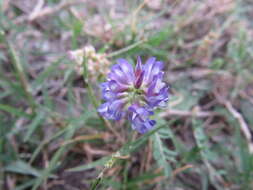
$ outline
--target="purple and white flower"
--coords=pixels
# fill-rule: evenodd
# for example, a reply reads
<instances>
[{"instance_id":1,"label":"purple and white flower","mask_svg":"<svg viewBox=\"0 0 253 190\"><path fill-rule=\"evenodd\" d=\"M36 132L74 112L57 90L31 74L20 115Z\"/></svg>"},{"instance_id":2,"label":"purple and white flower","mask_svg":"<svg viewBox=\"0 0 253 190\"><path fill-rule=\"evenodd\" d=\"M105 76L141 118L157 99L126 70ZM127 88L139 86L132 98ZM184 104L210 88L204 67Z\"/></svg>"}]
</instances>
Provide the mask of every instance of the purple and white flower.
<instances>
[{"instance_id":1,"label":"purple and white flower","mask_svg":"<svg viewBox=\"0 0 253 190\"><path fill-rule=\"evenodd\" d=\"M149 58L143 66L140 57L138 57L137 62L135 69L133 67L127 60L121 58L117 60L117 64L113 65L109 74L108 73L107 81L101 84L102 92L102 97L105 102L98 108L98 112L105 118L115 120L119 120L123 117L128 117L131 123L133 129L143 134L144 133L152 129L156 122L150 119L150 116L153 115L153 110L158 107L166 106L168 99L169 94L168 91L168 87L163 81L164 72L162 71L163 67L163 62L157 60L153 57Z\"/></svg>"}]
</instances>

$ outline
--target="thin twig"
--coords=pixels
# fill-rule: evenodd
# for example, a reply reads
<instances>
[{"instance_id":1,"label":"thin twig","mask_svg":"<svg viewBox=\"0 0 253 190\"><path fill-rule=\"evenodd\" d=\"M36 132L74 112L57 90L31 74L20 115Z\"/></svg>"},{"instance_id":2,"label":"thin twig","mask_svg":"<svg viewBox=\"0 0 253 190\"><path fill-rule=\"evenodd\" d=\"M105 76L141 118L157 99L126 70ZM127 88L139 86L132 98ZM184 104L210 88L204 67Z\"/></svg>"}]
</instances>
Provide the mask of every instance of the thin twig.
<instances>
[{"instance_id":1,"label":"thin twig","mask_svg":"<svg viewBox=\"0 0 253 190\"><path fill-rule=\"evenodd\" d=\"M55 14L62 10L74 5L81 4L85 2L85 0L78 0L74 1L72 0L70 1L66 0L53 7L46 7L41 10L35 14L33 12L29 15L28 16L26 15L18 17L14 22L16 24L21 24L28 21L29 22L31 22L40 18L51 15Z\"/></svg>"},{"instance_id":2,"label":"thin twig","mask_svg":"<svg viewBox=\"0 0 253 190\"><path fill-rule=\"evenodd\" d=\"M109 121L105 119L100 116L103 120L105 124L105 125L117 138L121 143L124 143L125 142L121 135L115 130Z\"/></svg>"},{"instance_id":3,"label":"thin twig","mask_svg":"<svg viewBox=\"0 0 253 190\"><path fill-rule=\"evenodd\" d=\"M36 19L37 15L39 15L41 11L41 9L42 9L44 4L44 0L38 0L38 1L31 14L29 15L28 20L34 20L35 17Z\"/></svg>"},{"instance_id":4,"label":"thin twig","mask_svg":"<svg viewBox=\"0 0 253 190\"><path fill-rule=\"evenodd\" d=\"M228 190L227 186L226 188L226 183L225 181L220 174L218 174L216 170L207 159L203 158L204 163L208 170L208 171L210 178L211 182L212 180L214 187L215 185L215 188L219 190L219 189L223 189ZM221 184L219 184L214 181L217 181ZM223 187L220 186L223 185Z\"/></svg>"},{"instance_id":5,"label":"thin twig","mask_svg":"<svg viewBox=\"0 0 253 190\"><path fill-rule=\"evenodd\" d=\"M152 150L153 152L152 145L152 141L153 140L149 139L148 144L148 149L146 162L145 167L145 171L148 171L149 170L151 166L152 156Z\"/></svg>"},{"instance_id":6,"label":"thin twig","mask_svg":"<svg viewBox=\"0 0 253 190\"><path fill-rule=\"evenodd\" d=\"M250 129L247 124L243 117L233 106L231 102L223 97L216 91L214 91L214 93L219 102L225 106L226 108L231 114L238 122L241 130L246 138L248 145L249 151L252 155L253 151L253 148L252 137Z\"/></svg>"},{"instance_id":7,"label":"thin twig","mask_svg":"<svg viewBox=\"0 0 253 190\"><path fill-rule=\"evenodd\" d=\"M133 13L131 23L131 29L134 34L136 33L136 19L139 12L147 3L149 0L144 0L137 8L137 9L133 11Z\"/></svg>"},{"instance_id":8,"label":"thin twig","mask_svg":"<svg viewBox=\"0 0 253 190\"><path fill-rule=\"evenodd\" d=\"M189 111L177 110L170 109L165 112L162 113L158 116L163 117L175 116L184 117L194 117L203 118L213 116L215 116L220 115L218 113L209 111L210 112L202 111L196 111L198 112L193 111Z\"/></svg>"},{"instance_id":9,"label":"thin twig","mask_svg":"<svg viewBox=\"0 0 253 190\"><path fill-rule=\"evenodd\" d=\"M248 144L249 151L252 155L253 151L253 146L251 133L249 128L246 122L241 114L232 106L231 102L227 101L224 101L224 104L227 109L231 114L234 118L236 118L240 126L241 130L245 136Z\"/></svg>"},{"instance_id":10,"label":"thin twig","mask_svg":"<svg viewBox=\"0 0 253 190\"><path fill-rule=\"evenodd\" d=\"M194 168L194 165L190 164L188 164L184 166L176 169L172 172L172 179L173 179L180 173L188 169L193 168Z\"/></svg>"},{"instance_id":11,"label":"thin twig","mask_svg":"<svg viewBox=\"0 0 253 190\"><path fill-rule=\"evenodd\" d=\"M106 156L112 153L108 152L110 151L100 150L90 146L87 142L86 144L83 145L83 147L86 153L91 155L92 156Z\"/></svg>"},{"instance_id":12,"label":"thin twig","mask_svg":"<svg viewBox=\"0 0 253 190\"><path fill-rule=\"evenodd\" d=\"M246 92L242 91L241 90L240 95L241 97L247 99L253 106L253 98L250 97Z\"/></svg>"}]
</instances>

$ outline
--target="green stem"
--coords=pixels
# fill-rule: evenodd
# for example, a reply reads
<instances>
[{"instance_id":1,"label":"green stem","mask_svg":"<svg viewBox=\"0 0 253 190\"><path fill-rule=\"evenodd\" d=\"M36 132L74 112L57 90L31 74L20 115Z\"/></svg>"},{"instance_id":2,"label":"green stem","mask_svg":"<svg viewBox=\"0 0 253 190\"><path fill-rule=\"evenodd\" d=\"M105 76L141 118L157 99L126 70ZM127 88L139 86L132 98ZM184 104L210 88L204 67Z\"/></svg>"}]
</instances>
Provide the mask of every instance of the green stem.
<instances>
[{"instance_id":1,"label":"green stem","mask_svg":"<svg viewBox=\"0 0 253 190\"><path fill-rule=\"evenodd\" d=\"M99 101L97 100L94 92L90 82L89 79L90 78L88 70L86 63L86 59L84 56L83 67L84 68L83 77L84 80L87 84L87 90L89 98L93 105L96 110L99 105ZM122 144L125 141L122 138L106 119L105 119L98 114L99 117L105 125L117 138Z\"/></svg>"},{"instance_id":2,"label":"green stem","mask_svg":"<svg viewBox=\"0 0 253 190\"><path fill-rule=\"evenodd\" d=\"M4 173L2 169L0 169L0 189L3 189L4 181ZM4 144L4 137L1 137L0 140L0 153L1 155L4 154L4 148L3 150ZM3 168L3 164L0 159L0 168Z\"/></svg>"},{"instance_id":3,"label":"green stem","mask_svg":"<svg viewBox=\"0 0 253 190\"><path fill-rule=\"evenodd\" d=\"M83 77L84 80L87 84L87 90L89 98L91 101L95 109L96 108L99 106L98 100L97 100L94 92L90 83L89 78L90 78L86 62L86 58L84 56L83 67L84 68Z\"/></svg>"},{"instance_id":4,"label":"green stem","mask_svg":"<svg viewBox=\"0 0 253 190\"><path fill-rule=\"evenodd\" d=\"M94 107L97 108L99 105L98 100L97 100L94 92L90 84L89 83L88 81L88 87L87 85L88 89L87 87L88 91L88 96L89 96Z\"/></svg>"},{"instance_id":5,"label":"green stem","mask_svg":"<svg viewBox=\"0 0 253 190\"><path fill-rule=\"evenodd\" d=\"M131 45L121 49L117 51L111 53L106 56L109 58L114 57L126 52L136 47L145 42L146 42L146 39L142 39L144 40L141 40Z\"/></svg>"},{"instance_id":6,"label":"green stem","mask_svg":"<svg viewBox=\"0 0 253 190\"><path fill-rule=\"evenodd\" d=\"M19 58L16 51L13 46L11 42L7 40L4 34L5 33L0 33L1 37L4 41L7 46L10 50L10 55L12 59L12 62L16 70L17 74L25 93L28 100L30 106L32 110L32 113L36 112L35 111L36 104L33 98L32 94L31 90L32 91L27 79L27 77L25 73Z\"/></svg>"},{"instance_id":7,"label":"green stem","mask_svg":"<svg viewBox=\"0 0 253 190\"><path fill-rule=\"evenodd\" d=\"M101 182L102 181L102 177L98 176L100 177L97 177L95 181L94 181L92 185L91 190L96 190L98 186Z\"/></svg>"}]
</instances>

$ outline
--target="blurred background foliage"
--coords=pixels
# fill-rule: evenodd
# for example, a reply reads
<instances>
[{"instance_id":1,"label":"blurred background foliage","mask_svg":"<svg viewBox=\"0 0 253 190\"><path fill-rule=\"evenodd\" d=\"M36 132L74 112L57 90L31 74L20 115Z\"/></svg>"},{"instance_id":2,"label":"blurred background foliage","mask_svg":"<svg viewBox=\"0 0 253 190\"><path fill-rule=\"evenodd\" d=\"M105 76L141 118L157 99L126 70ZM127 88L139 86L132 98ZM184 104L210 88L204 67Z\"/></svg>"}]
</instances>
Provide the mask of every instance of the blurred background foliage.
<instances>
[{"instance_id":1,"label":"blurred background foliage","mask_svg":"<svg viewBox=\"0 0 253 190\"><path fill-rule=\"evenodd\" d=\"M90 189L92 181L100 174L104 174L98 189L117 190L191 190L218 190L222 189L243 190L252 189L253 153L252 134L253 114L253 31L252 18L253 2L249 0L135 0L128 1L119 0L0 0L0 189L15 190L41 189L46 190L69 190ZM100 103L99 83L105 80L105 74L118 57L124 57L134 64L138 55L145 60L152 55L165 62L165 78L170 87L170 102L166 109L158 110L155 116L157 123L155 130L144 135L140 135L132 131L128 121L110 122L101 119L97 114L94 106ZM85 55L88 60L87 76L83 77L83 68L68 57L70 50L87 48L93 53ZM95 94L89 99L90 86Z\"/></svg>"}]
</instances>

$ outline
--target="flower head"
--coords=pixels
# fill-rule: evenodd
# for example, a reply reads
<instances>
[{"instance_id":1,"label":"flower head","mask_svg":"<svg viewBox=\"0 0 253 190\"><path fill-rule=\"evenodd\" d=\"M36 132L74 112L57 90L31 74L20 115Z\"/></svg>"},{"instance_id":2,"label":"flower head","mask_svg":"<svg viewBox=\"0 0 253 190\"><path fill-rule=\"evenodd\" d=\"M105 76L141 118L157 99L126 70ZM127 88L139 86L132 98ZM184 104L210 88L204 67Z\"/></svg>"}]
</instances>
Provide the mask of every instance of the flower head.
<instances>
[{"instance_id":1,"label":"flower head","mask_svg":"<svg viewBox=\"0 0 253 190\"><path fill-rule=\"evenodd\" d=\"M108 73L107 81L101 84L102 92L102 97L105 102L98 108L98 112L105 118L114 120L118 120L126 116L130 120L133 129L141 133L144 133L152 129L156 122L149 117L153 114L153 110L158 107L165 106L168 99L168 86L162 81L163 79L164 72L162 71L163 67L163 62L157 60L153 57L149 58L144 65L143 65L139 56L135 68L126 60L122 58L117 60L117 64L113 65L109 74Z\"/></svg>"},{"instance_id":2,"label":"flower head","mask_svg":"<svg viewBox=\"0 0 253 190\"><path fill-rule=\"evenodd\" d=\"M69 51L68 54L69 58L75 62L76 62L75 69L79 75L82 75L83 73L83 66L84 56L86 59L87 63L87 67L92 81L96 81L98 77L102 75L106 75L109 71L109 69L108 69L110 64L109 60L106 58L106 54L102 53L97 53L94 47L90 45L88 45L84 47L83 48L72 51Z\"/></svg>"}]
</instances>

